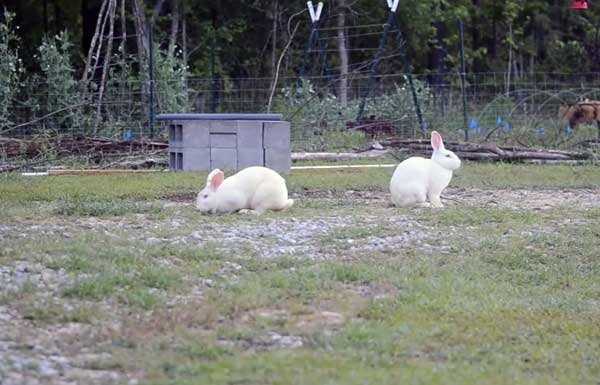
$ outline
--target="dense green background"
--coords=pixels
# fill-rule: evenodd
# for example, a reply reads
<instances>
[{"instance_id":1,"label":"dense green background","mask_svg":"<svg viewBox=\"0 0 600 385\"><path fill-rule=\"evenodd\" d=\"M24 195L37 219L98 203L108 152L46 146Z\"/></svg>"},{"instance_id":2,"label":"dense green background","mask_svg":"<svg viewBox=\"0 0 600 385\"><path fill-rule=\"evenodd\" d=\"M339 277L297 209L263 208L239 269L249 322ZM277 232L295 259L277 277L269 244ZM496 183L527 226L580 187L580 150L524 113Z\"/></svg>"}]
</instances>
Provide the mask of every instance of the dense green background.
<instances>
[{"instance_id":1,"label":"dense green background","mask_svg":"<svg viewBox=\"0 0 600 385\"><path fill-rule=\"evenodd\" d=\"M569 9L570 0L528 1L456 0L400 0L399 16L408 40L416 73L454 69L457 65L457 17L462 17L466 24L465 34L467 49L468 68L469 72L506 71L509 45L513 48L516 71L529 72L549 71L573 73L600 71L600 41L598 31L600 16L600 5L592 4L587 12L577 12ZM171 27L172 11L175 1L181 1L187 25L189 60L192 75L209 76L213 36L217 36L214 53L216 70L226 76L247 77L262 77L272 75L272 56L278 57L289 38L287 24L291 15L305 9L305 1L241 0L145 0L149 16L158 3L162 3L157 22L158 40L166 42ZM65 29L70 31L76 44L77 65L81 67L92 35L101 0L8 0L3 2L11 12L16 12L25 63L29 68L35 67L33 56L44 34L53 35ZM386 18L387 6L384 0L325 1L323 28L336 26L338 13L344 12L347 26L383 24ZM381 26L365 29L348 29L351 65L370 58L374 51L357 48L376 48ZM309 16L305 13L293 19L291 26L302 20L291 47L292 55L283 62L283 70L291 75L297 72L309 30ZM338 65L335 31L323 31L323 37L330 37L327 48L334 68ZM383 62L382 72L394 72L400 62L396 59ZM134 38L129 41L131 53L136 50ZM275 47L272 42L274 25L277 29ZM134 2L127 0L126 5L130 14ZM365 32L374 34L360 37L354 36ZM129 34L134 33L132 20ZM514 33L510 37L510 24Z\"/></svg>"}]
</instances>

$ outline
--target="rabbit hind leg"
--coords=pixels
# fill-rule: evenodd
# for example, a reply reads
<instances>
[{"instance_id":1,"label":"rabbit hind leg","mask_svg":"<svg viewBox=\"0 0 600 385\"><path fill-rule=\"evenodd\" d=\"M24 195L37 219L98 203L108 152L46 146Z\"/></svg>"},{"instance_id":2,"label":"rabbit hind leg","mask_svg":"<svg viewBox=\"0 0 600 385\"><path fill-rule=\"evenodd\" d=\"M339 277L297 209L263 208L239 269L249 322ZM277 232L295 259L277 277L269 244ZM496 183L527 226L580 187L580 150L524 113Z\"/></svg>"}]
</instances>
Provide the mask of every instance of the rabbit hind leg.
<instances>
[{"instance_id":1,"label":"rabbit hind leg","mask_svg":"<svg viewBox=\"0 0 600 385\"><path fill-rule=\"evenodd\" d=\"M427 200L427 196L426 189L418 185L408 185L403 188L399 193L392 195L392 201L396 206L403 207L428 204Z\"/></svg>"},{"instance_id":2,"label":"rabbit hind leg","mask_svg":"<svg viewBox=\"0 0 600 385\"><path fill-rule=\"evenodd\" d=\"M270 184L263 184L257 188L251 204L254 210L261 212L268 210L273 210L278 211L285 210L292 206L294 202L293 200L287 198L287 190L285 186L274 185Z\"/></svg>"}]
</instances>

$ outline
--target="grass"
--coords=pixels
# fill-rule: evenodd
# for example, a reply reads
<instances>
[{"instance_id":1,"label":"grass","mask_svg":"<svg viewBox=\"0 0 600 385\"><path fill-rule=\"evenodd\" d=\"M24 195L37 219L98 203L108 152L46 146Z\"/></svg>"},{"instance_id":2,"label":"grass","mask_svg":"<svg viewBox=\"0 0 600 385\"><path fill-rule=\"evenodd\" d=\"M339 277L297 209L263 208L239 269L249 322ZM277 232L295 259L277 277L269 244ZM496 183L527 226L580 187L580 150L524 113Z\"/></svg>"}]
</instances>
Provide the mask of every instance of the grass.
<instances>
[{"instance_id":1,"label":"grass","mask_svg":"<svg viewBox=\"0 0 600 385\"><path fill-rule=\"evenodd\" d=\"M521 208L518 203L495 206L453 204L442 210L390 208L380 200L354 201L346 190L385 193L392 169L294 171L287 180L298 204L291 211L260 216L202 216L187 206L165 207L163 198L192 198L203 176L191 174L162 174L129 176L23 178L15 175L3 176L0 185L0 267L9 271L25 260L33 265L28 277L17 282L11 272L0 290L0 306L9 307L29 323L21 332L28 335L45 334L64 323L86 324L96 332L87 337L86 349L110 354L110 369L129 373L147 384L429 384L466 383L501 384L596 384L600 374L600 260L597 253L600 236L600 208L565 204L539 210ZM561 189L583 190L600 187L600 173L595 166L545 166L467 163L451 184L462 189L550 189L560 194ZM310 233L299 242L286 241L305 221L339 223L325 231ZM385 242L404 232L420 236L385 248L365 248L366 240L376 237ZM256 242L266 247L288 247L279 257L264 258ZM301 347L289 348L283 341L302 341ZM278 238L271 235L278 226L283 226ZM54 274L67 278L54 285ZM88 366L102 368L107 364L90 362ZM41 282L36 271L46 269Z\"/></svg>"},{"instance_id":2,"label":"grass","mask_svg":"<svg viewBox=\"0 0 600 385\"><path fill-rule=\"evenodd\" d=\"M176 196L194 196L204 184L205 176L192 173L159 173L139 175L78 176L58 176L38 178L22 177L16 174L8 174L0 176L0 193L3 205L7 202L17 202L24 204L31 202L53 202L60 201L64 204L71 202L105 202L115 200L132 200L136 202ZM518 165L502 163L467 163L456 173L451 185L458 187L471 188L587 188L600 186L600 175L596 165L591 164L582 166L556 165ZM320 189L324 187L340 191L351 190L387 189L393 169L340 169L338 170L296 170L287 179L291 191L299 192L308 189Z\"/></svg>"}]
</instances>

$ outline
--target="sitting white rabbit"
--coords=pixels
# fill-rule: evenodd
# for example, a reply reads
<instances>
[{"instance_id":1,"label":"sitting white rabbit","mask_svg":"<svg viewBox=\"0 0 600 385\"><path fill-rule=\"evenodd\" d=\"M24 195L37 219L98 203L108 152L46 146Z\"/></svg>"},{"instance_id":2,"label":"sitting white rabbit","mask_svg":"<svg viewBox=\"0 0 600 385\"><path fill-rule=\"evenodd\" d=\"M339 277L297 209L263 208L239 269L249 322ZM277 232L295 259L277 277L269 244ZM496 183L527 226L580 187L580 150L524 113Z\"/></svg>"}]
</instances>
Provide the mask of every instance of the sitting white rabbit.
<instances>
[{"instance_id":1,"label":"sitting white rabbit","mask_svg":"<svg viewBox=\"0 0 600 385\"><path fill-rule=\"evenodd\" d=\"M390 184L390 190L393 203L397 206L409 206L418 204L427 206L427 199L432 207L443 207L440 197L441 193L449 184L454 171L460 167L461 163L460 159L451 151L445 149L441 135L434 130L431 134L431 144L433 148L431 159L419 157L412 157L405 160L398 165L392 177Z\"/></svg>"},{"instance_id":2,"label":"sitting white rabbit","mask_svg":"<svg viewBox=\"0 0 600 385\"><path fill-rule=\"evenodd\" d=\"M206 187L197 195L196 206L202 213L230 213L245 209L252 210L259 214L267 210L284 210L290 208L295 201L288 199L288 193L285 181L276 171L263 167L249 167L225 179L223 171L215 169L207 177Z\"/></svg>"}]
</instances>

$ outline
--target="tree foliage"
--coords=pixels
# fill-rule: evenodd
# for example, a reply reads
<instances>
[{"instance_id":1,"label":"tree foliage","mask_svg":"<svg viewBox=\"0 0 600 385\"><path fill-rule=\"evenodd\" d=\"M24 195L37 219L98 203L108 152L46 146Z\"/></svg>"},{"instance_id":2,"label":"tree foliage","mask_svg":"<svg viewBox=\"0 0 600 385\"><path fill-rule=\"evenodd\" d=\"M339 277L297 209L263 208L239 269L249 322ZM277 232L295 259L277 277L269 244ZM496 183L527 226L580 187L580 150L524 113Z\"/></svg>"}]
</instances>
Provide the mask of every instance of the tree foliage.
<instances>
[{"instance_id":1,"label":"tree foliage","mask_svg":"<svg viewBox=\"0 0 600 385\"><path fill-rule=\"evenodd\" d=\"M13 24L14 14L4 10L3 20L0 21L0 56L2 59L0 61L0 131L11 123L11 114L10 107L19 91L20 87L20 79L22 72L22 63L18 51L19 39L16 33L17 27Z\"/></svg>"},{"instance_id":2,"label":"tree foliage","mask_svg":"<svg viewBox=\"0 0 600 385\"><path fill-rule=\"evenodd\" d=\"M515 73L538 71L575 72L600 71L600 7L593 3L590 10L580 13L570 10L568 0L548 1L441 0L401 0L398 13L406 39L407 48L417 73L437 72L441 67L432 57L436 49L444 54L445 65L451 70L458 65L458 42L457 19L461 18L466 24L466 49L468 69L473 72L506 71L509 54L513 55ZM186 20L188 64L192 75L209 77L216 74L239 77L260 77L273 75L272 56L277 56L289 38L289 18L306 7L303 1L279 0L145 0L147 18L155 21L158 41L166 45L173 26L172 18L179 15ZM23 40L23 57L32 58L44 35L50 36L69 28L80 57L84 57L91 38L89 30L94 21L91 15L99 11L101 0L63 0L27 2L8 0L8 9L16 14L16 21L22 28L20 35ZM351 67L369 60L377 46L380 32L388 11L384 0L348 0L347 32ZM308 13L296 17L295 22L302 22L282 69L285 75L297 74L310 30ZM339 10L335 1L326 1L322 28L334 27ZM334 34L324 31L322 35L327 41L327 53L334 68L338 63L335 39L326 39ZM397 71L399 58L382 62L381 72ZM133 53L136 49L134 38L127 41L127 51ZM27 59L25 66L34 69L36 64ZM370 29L356 28L362 25L376 25ZM133 2L125 0L129 13ZM82 64L80 60L74 64L80 72ZM359 36L367 30L371 35Z\"/></svg>"}]
</instances>

